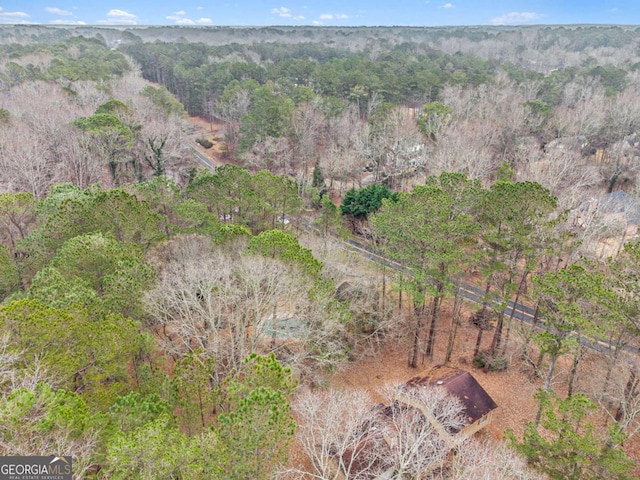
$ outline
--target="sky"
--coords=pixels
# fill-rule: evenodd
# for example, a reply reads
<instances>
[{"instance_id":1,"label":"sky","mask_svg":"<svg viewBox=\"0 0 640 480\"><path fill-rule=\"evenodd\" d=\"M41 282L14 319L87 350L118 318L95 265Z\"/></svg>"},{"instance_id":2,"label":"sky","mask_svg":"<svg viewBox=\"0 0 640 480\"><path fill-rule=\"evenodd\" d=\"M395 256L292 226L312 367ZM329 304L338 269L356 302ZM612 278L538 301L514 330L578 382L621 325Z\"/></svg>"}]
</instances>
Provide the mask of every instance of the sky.
<instances>
[{"instance_id":1,"label":"sky","mask_svg":"<svg viewBox=\"0 0 640 480\"><path fill-rule=\"evenodd\" d=\"M372 26L520 25L541 24L623 24L640 25L640 0L531 0L527 1L509 0L265 0L206 1L202 0L69 0L14 0L0 1L0 23L90 25L218 25L251 26L279 25Z\"/></svg>"}]
</instances>

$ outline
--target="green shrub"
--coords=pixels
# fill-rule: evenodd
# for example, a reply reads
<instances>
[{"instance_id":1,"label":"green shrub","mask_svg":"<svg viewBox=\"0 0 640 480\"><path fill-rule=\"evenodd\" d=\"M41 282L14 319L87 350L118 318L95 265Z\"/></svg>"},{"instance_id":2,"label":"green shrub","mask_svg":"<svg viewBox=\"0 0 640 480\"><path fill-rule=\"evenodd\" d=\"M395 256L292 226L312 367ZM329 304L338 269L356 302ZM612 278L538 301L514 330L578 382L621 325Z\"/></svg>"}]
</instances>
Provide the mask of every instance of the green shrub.
<instances>
[{"instance_id":1,"label":"green shrub","mask_svg":"<svg viewBox=\"0 0 640 480\"><path fill-rule=\"evenodd\" d=\"M477 368L483 368L485 365L485 359L481 352L479 355L473 358L472 364Z\"/></svg>"},{"instance_id":2,"label":"green shrub","mask_svg":"<svg viewBox=\"0 0 640 480\"><path fill-rule=\"evenodd\" d=\"M196 142L204 148L207 149L211 148L213 146L213 142L205 138L198 138L197 137Z\"/></svg>"},{"instance_id":3,"label":"green shrub","mask_svg":"<svg viewBox=\"0 0 640 480\"><path fill-rule=\"evenodd\" d=\"M472 361L473 365L477 368L483 368L488 365L488 371L505 371L508 367L508 362L505 357L496 355L492 356L486 351L481 351Z\"/></svg>"}]
</instances>

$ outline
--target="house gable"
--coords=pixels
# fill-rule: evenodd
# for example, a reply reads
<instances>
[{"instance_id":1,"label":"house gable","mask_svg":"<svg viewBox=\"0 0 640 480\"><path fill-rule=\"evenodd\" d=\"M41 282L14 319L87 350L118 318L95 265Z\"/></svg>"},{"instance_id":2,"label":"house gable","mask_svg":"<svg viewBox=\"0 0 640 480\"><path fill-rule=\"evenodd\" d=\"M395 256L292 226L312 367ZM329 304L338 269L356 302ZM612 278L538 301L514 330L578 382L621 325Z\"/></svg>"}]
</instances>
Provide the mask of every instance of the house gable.
<instances>
[{"instance_id":1,"label":"house gable","mask_svg":"<svg viewBox=\"0 0 640 480\"><path fill-rule=\"evenodd\" d=\"M441 365L437 365L432 368L420 376L414 377L404 384L406 388L416 388L424 386L430 386L446 389L449 394L458 398L463 405L464 413L467 421L467 425L473 425L484 417L498 406L494 401L471 374L467 371Z\"/></svg>"}]
</instances>

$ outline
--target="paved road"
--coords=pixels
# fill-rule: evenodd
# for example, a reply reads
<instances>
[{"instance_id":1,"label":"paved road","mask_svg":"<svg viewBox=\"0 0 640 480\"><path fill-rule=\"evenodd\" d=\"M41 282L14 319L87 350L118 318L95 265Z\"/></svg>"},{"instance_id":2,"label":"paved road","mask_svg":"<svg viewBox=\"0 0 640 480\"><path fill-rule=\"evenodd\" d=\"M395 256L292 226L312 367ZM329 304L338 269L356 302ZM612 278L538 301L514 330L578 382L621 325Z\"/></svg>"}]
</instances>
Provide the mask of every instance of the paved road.
<instances>
[{"instance_id":1,"label":"paved road","mask_svg":"<svg viewBox=\"0 0 640 480\"><path fill-rule=\"evenodd\" d=\"M356 252L374 262L388 267L399 272L409 273L409 269L400 263L384 255L384 253L370 246L352 239L342 240L349 250ZM513 311L513 318L532 324L535 314L535 309L530 306L509 301L505 314L509 318ZM484 295L484 290L476 286L466 282L459 281L460 293L465 299L478 304L482 303ZM613 347L608 341L601 339L595 341L591 341L582 337L581 342L583 346L603 353L609 353L613 352ZM640 356L640 348L626 345L621 348L622 350L635 356ZM626 358L625 361L630 364L634 363L635 358ZM545 328L544 324L538 323L538 328Z\"/></svg>"},{"instance_id":2,"label":"paved road","mask_svg":"<svg viewBox=\"0 0 640 480\"><path fill-rule=\"evenodd\" d=\"M196 162L201 166L208 169L213 172L215 171L216 167L212 160L194 147L192 146L187 147L190 149Z\"/></svg>"},{"instance_id":3,"label":"paved road","mask_svg":"<svg viewBox=\"0 0 640 480\"><path fill-rule=\"evenodd\" d=\"M409 273L409 269L398 262L385 256L382 252L355 240L348 239L344 242L350 250L355 251L375 262L386 266L400 272ZM526 322L532 323L535 313L535 309L527 305L510 301L509 300L505 315L510 316L512 311L514 312L513 317ZM461 281L459 284L461 296L466 299L475 303L482 303L484 295L484 290L476 286L466 282Z\"/></svg>"}]
</instances>

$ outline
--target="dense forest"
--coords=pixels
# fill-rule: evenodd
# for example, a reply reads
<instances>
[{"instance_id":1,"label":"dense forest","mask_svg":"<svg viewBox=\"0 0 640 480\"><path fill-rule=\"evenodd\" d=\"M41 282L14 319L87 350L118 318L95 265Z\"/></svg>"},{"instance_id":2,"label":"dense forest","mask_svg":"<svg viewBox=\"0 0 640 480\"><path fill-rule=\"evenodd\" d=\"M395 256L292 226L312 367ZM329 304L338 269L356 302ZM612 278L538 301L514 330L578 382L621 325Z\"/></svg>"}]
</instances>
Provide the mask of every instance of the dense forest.
<instances>
[{"instance_id":1,"label":"dense forest","mask_svg":"<svg viewBox=\"0 0 640 480\"><path fill-rule=\"evenodd\" d=\"M373 478L390 471L393 478L635 478L640 408L637 367L640 257L637 163L640 152L640 31L630 27L318 28L118 28L2 26L0 57L0 437L2 455L73 455L75 478L172 479ZM440 362L498 376L517 369L537 384L536 411L496 439L469 439L452 450L430 423L406 414L393 429L393 449L371 459L357 449L376 427L373 405L393 399L393 386L377 393L331 388L331 376L347 365L378 354L390 344L400 345L412 369ZM449 430L461 428L460 406L435 394L419 399ZM527 304L533 312L531 324L516 317L508 301ZM480 292L477 305L463 299L462 284L474 285ZM216 161L215 169L201 168L194 160L194 149ZM379 261L373 262L346 249L355 244ZM194 121L207 121L209 133L195 132ZM465 344L462 329L475 337Z\"/></svg>"}]
</instances>

